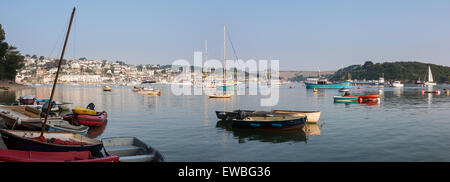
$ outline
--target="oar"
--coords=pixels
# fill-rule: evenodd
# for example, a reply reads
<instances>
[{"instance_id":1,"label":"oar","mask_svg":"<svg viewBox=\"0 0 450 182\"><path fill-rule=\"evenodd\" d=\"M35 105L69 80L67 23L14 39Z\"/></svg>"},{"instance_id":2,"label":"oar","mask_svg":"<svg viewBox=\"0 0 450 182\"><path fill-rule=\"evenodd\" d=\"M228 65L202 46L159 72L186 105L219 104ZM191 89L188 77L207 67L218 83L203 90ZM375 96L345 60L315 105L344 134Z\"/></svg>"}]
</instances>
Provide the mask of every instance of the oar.
<instances>
[{"instance_id":1,"label":"oar","mask_svg":"<svg viewBox=\"0 0 450 182\"><path fill-rule=\"evenodd\" d=\"M72 12L68 29L65 40L63 48L59 62L58 67L53 85L51 94L48 107L46 113L44 123L42 127L41 133L40 137L42 137L44 133L46 126L47 121L52 105L53 98L55 90L61 65L64 55L66 46L69 36L72 23L76 8L74 7Z\"/></svg>"}]
</instances>

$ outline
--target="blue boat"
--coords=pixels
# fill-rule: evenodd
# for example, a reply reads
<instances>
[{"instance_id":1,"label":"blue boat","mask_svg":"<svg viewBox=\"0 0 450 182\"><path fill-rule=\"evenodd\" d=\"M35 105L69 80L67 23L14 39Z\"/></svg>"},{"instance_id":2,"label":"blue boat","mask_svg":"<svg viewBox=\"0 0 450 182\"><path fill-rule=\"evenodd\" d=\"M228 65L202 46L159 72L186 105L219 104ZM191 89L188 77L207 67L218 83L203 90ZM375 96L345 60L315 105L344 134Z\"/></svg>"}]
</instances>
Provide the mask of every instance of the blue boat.
<instances>
[{"instance_id":1,"label":"blue boat","mask_svg":"<svg viewBox=\"0 0 450 182\"><path fill-rule=\"evenodd\" d=\"M303 128L306 122L306 117L295 117L287 115L279 114L281 115L268 116L270 115L260 116L250 116L243 119L233 119L232 122L232 127L235 128L242 128L258 130L263 130L261 131L270 130L282 130L280 131L287 130L298 130Z\"/></svg>"},{"instance_id":2,"label":"blue boat","mask_svg":"<svg viewBox=\"0 0 450 182\"><path fill-rule=\"evenodd\" d=\"M316 83L304 83L306 84L306 88L336 88L350 88L350 82L331 83L324 81L322 82L320 81Z\"/></svg>"},{"instance_id":3,"label":"blue boat","mask_svg":"<svg viewBox=\"0 0 450 182\"><path fill-rule=\"evenodd\" d=\"M359 97L350 97L346 96L348 97L342 96L334 96L333 99L334 97L334 102L357 102Z\"/></svg>"}]
</instances>

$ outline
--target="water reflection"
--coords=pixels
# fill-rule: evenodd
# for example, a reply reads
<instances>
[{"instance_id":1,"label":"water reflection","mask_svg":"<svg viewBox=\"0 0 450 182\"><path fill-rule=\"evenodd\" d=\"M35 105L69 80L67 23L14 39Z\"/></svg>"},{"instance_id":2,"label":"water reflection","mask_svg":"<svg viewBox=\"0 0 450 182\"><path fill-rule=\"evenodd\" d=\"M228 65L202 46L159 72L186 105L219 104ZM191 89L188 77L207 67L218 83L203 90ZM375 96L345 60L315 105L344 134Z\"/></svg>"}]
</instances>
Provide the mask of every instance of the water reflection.
<instances>
[{"instance_id":1,"label":"water reflection","mask_svg":"<svg viewBox=\"0 0 450 182\"><path fill-rule=\"evenodd\" d=\"M262 131L247 129L233 128L231 122L227 121L217 121L216 127L227 131L232 133L235 138L237 138L239 143L245 143L249 141L254 141L274 143L278 143L293 142L293 143L300 142L307 142L307 134L303 130L283 131Z\"/></svg>"},{"instance_id":2,"label":"water reflection","mask_svg":"<svg viewBox=\"0 0 450 182\"><path fill-rule=\"evenodd\" d=\"M306 123L304 128L303 129L304 132L309 136L317 136L321 134L320 128L318 123Z\"/></svg>"}]
</instances>

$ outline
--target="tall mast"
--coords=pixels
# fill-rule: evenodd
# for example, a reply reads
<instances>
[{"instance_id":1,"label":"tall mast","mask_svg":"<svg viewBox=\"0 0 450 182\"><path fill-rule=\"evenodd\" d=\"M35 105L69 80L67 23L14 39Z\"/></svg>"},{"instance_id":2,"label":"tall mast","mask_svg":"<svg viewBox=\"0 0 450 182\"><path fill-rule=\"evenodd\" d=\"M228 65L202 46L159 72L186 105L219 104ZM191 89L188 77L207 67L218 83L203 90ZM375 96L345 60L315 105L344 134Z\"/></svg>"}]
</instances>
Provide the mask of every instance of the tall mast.
<instances>
[{"instance_id":1,"label":"tall mast","mask_svg":"<svg viewBox=\"0 0 450 182\"><path fill-rule=\"evenodd\" d=\"M225 95L226 79L226 26L224 23L224 60L223 75L223 91L224 95Z\"/></svg>"},{"instance_id":2,"label":"tall mast","mask_svg":"<svg viewBox=\"0 0 450 182\"><path fill-rule=\"evenodd\" d=\"M206 63L208 59L207 58L207 53L208 55L207 50L207 40L205 40L205 63ZM204 83L205 78L206 80L206 75L202 80L202 87ZM202 69L202 74L203 72L203 67ZM207 76L207 71L206 74Z\"/></svg>"},{"instance_id":3,"label":"tall mast","mask_svg":"<svg viewBox=\"0 0 450 182\"><path fill-rule=\"evenodd\" d=\"M59 60L58 67L53 85L52 90L45 117L41 132L41 138L43 135L45 130L48 117L49 114L52 106L53 98L55 90L56 85L58 80L58 77L61 65L64 55L66 46L69 36L72 23L76 8L74 6L71 16L69 25L66 36L62 52Z\"/></svg>"}]
</instances>

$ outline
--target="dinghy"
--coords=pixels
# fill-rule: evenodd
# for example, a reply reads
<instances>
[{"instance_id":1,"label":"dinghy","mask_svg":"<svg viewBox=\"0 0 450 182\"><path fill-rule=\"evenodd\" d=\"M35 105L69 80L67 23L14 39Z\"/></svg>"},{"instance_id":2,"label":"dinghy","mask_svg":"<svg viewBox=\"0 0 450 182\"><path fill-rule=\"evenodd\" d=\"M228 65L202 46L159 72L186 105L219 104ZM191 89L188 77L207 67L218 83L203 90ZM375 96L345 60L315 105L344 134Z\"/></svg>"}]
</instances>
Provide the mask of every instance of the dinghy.
<instances>
[{"instance_id":1,"label":"dinghy","mask_svg":"<svg viewBox=\"0 0 450 182\"><path fill-rule=\"evenodd\" d=\"M98 156L102 156L101 151L103 146L100 140L92 139L78 134L70 133L62 133L44 132L41 138L41 132L35 131L9 130L1 129L0 128L0 132L3 140L8 149L20 150L31 151L54 152L86 151L90 151L93 155Z\"/></svg>"},{"instance_id":2,"label":"dinghy","mask_svg":"<svg viewBox=\"0 0 450 182\"><path fill-rule=\"evenodd\" d=\"M103 112L98 113L95 115L81 115L77 114L73 115L74 114L68 114L63 117L63 119L77 125L94 126L102 126L107 120L107 114L104 110Z\"/></svg>"},{"instance_id":3,"label":"dinghy","mask_svg":"<svg viewBox=\"0 0 450 182\"><path fill-rule=\"evenodd\" d=\"M97 158L93 157L89 151L73 152L49 152L27 151L2 149L1 149L0 150L0 162L119 162L119 156L113 155Z\"/></svg>"},{"instance_id":4,"label":"dinghy","mask_svg":"<svg viewBox=\"0 0 450 182\"><path fill-rule=\"evenodd\" d=\"M28 106L0 106L0 115L4 120L5 124L8 128L12 128L15 127L15 129L27 129L27 127L26 127L28 123L37 123L41 122L40 114L41 112L40 111ZM60 118L56 117L50 117L47 119L52 120L57 120ZM24 127L26 128L21 128Z\"/></svg>"},{"instance_id":5,"label":"dinghy","mask_svg":"<svg viewBox=\"0 0 450 182\"><path fill-rule=\"evenodd\" d=\"M289 114L293 116L306 116L306 122L313 123L315 123L319 121L321 113L320 111L300 111L282 110L272 110L272 113L280 113Z\"/></svg>"},{"instance_id":6,"label":"dinghy","mask_svg":"<svg viewBox=\"0 0 450 182\"><path fill-rule=\"evenodd\" d=\"M333 97L334 101L335 102L357 102L359 98L359 96L335 96Z\"/></svg>"},{"instance_id":7,"label":"dinghy","mask_svg":"<svg viewBox=\"0 0 450 182\"><path fill-rule=\"evenodd\" d=\"M115 137L111 138L102 138L103 145L107 154L120 156L119 161L122 162L164 162L164 158L159 152L135 137Z\"/></svg>"}]
</instances>

